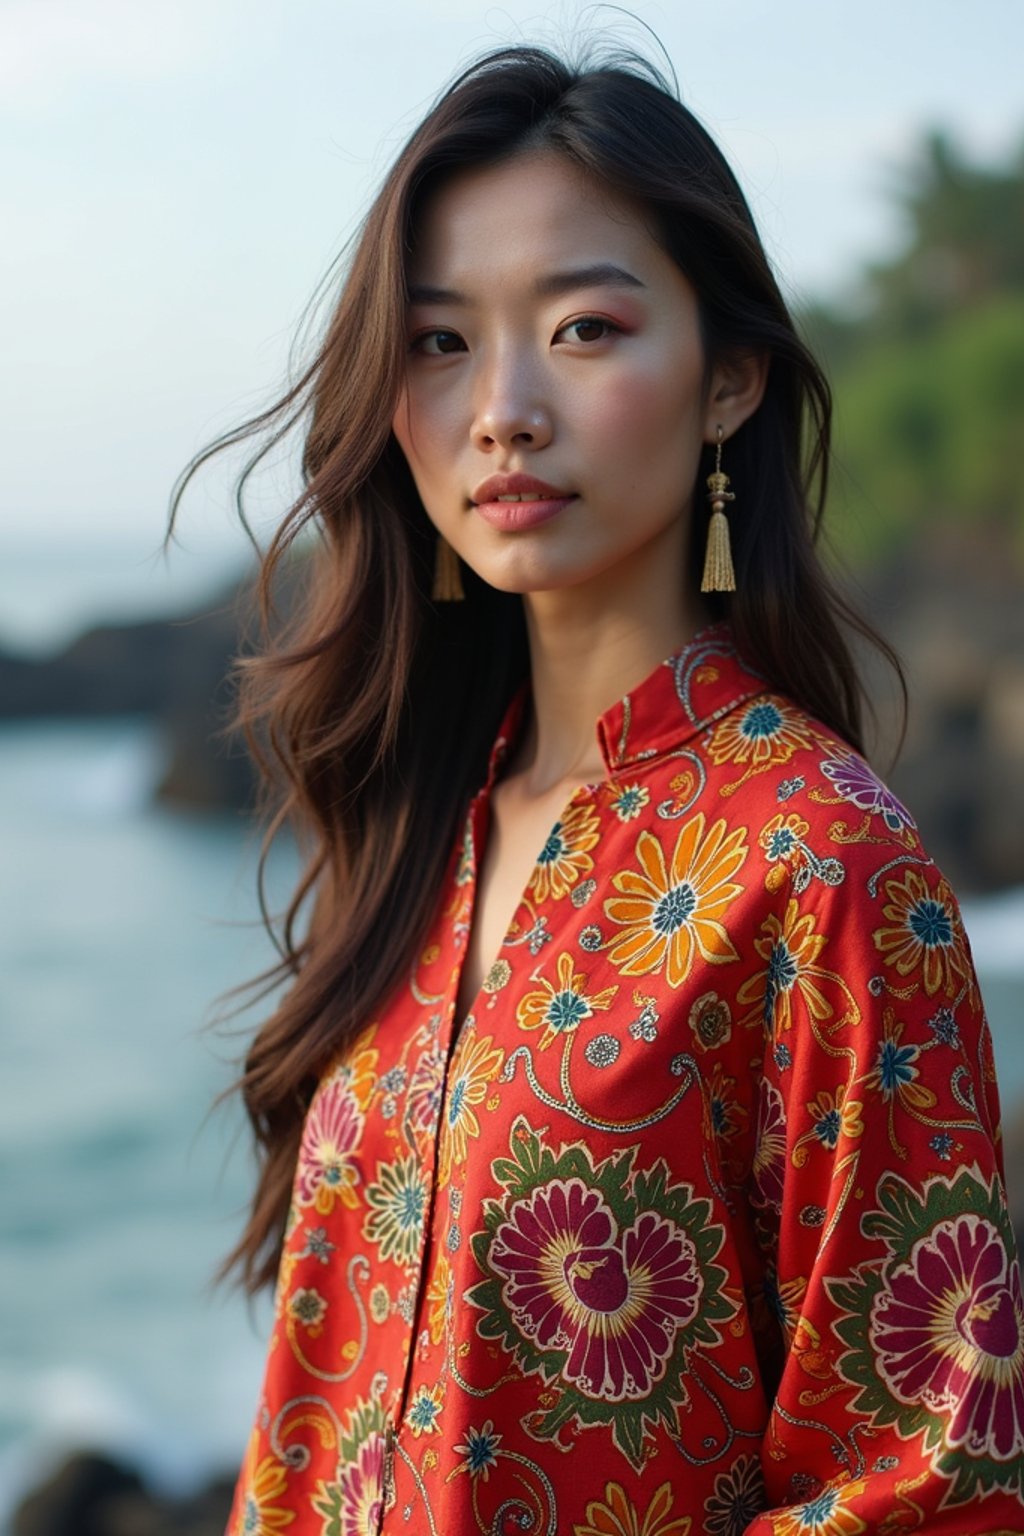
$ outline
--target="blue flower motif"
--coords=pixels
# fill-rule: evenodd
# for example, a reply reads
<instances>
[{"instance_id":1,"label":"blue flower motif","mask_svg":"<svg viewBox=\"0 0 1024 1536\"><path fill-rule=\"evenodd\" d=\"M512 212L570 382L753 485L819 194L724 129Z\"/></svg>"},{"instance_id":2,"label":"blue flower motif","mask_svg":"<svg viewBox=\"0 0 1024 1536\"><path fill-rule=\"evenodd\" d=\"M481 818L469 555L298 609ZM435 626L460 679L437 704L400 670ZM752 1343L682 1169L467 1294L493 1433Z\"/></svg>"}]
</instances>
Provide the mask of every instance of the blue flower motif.
<instances>
[{"instance_id":1,"label":"blue flower motif","mask_svg":"<svg viewBox=\"0 0 1024 1536\"><path fill-rule=\"evenodd\" d=\"M550 1029L559 1033L575 1028L578 1023L591 1014L592 1010L586 999L573 990L569 989L554 994L548 1006L544 1020Z\"/></svg>"},{"instance_id":2,"label":"blue flower motif","mask_svg":"<svg viewBox=\"0 0 1024 1536\"><path fill-rule=\"evenodd\" d=\"M773 944L769 957L766 975L764 1007L764 1021L770 1027L773 1018L776 999L780 991L789 991L797 981L798 967L785 941L781 939Z\"/></svg>"},{"instance_id":3,"label":"blue flower motif","mask_svg":"<svg viewBox=\"0 0 1024 1536\"><path fill-rule=\"evenodd\" d=\"M915 937L921 944L929 948L940 947L949 947L954 942L954 931L949 913L945 905L930 898L917 901L907 914L907 923Z\"/></svg>"},{"instance_id":4,"label":"blue flower motif","mask_svg":"<svg viewBox=\"0 0 1024 1536\"><path fill-rule=\"evenodd\" d=\"M952 1136L947 1133L938 1133L929 1140L929 1146L941 1160L949 1160L955 1144Z\"/></svg>"},{"instance_id":5,"label":"blue flower motif","mask_svg":"<svg viewBox=\"0 0 1024 1536\"><path fill-rule=\"evenodd\" d=\"M803 1506L798 1512L802 1530L809 1532L817 1532L832 1524L831 1518L835 1510L839 1497L838 1490L832 1489L823 1491L815 1498Z\"/></svg>"},{"instance_id":6,"label":"blue flower motif","mask_svg":"<svg viewBox=\"0 0 1024 1536\"><path fill-rule=\"evenodd\" d=\"M623 787L616 799L611 802L611 807L621 821L631 820L638 816L650 800L650 792L643 786L636 784L632 784Z\"/></svg>"},{"instance_id":7,"label":"blue flower motif","mask_svg":"<svg viewBox=\"0 0 1024 1536\"><path fill-rule=\"evenodd\" d=\"M335 1251L336 1245L327 1238L325 1226L321 1226L308 1231L305 1245L298 1257L314 1257L322 1264L328 1264L331 1253Z\"/></svg>"},{"instance_id":8,"label":"blue flower motif","mask_svg":"<svg viewBox=\"0 0 1024 1536\"><path fill-rule=\"evenodd\" d=\"M562 824L559 820L553 827L537 860L538 863L545 864L557 862L567 851L567 844L561 835L562 831Z\"/></svg>"},{"instance_id":9,"label":"blue flower motif","mask_svg":"<svg viewBox=\"0 0 1024 1536\"><path fill-rule=\"evenodd\" d=\"M686 882L669 888L656 905L651 921L651 927L659 934L671 934L688 922L697 907L697 895L692 885Z\"/></svg>"},{"instance_id":10,"label":"blue flower motif","mask_svg":"<svg viewBox=\"0 0 1024 1536\"><path fill-rule=\"evenodd\" d=\"M447 1114L449 1123L454 1126L461 1118L467 1087L466 1077L462 1076L457 1079L450 1094Z\"/></svg>"},{"instance_id":11,"label":"blue flower motif","mask_svg":"<svg viewBox=\"0 0 1024 1536\"><path fill-rule=\"evenodd\" d=\"M442 1406L438 1387L431 1389L421 1385L409 1409L408 1422L414 1434L418 1435L435 1430Z\"/></svg>"},{"instance_id":12,"label":"blue flower motif","mask_svg":"<svg viewBox=\"0 0 1024 1536\"><path fill-rule=\"evenodd\" d=\"M779 1070L783 1071L789 1068L792 1064L792 1054L787 1044L780 1042L775 1048L773 1054L775 1063Z\"/></svg>"},{"instance_id":13,"label":"blue flower motif","mask_svg":"<svg viewBox=\"0 0 1024 1536\"><path fill-rule=\"evenodd\" d=\"M839 1111L835 1109L829 1109L814 1123L813 1130L825 1147L833 1151L838 1142L841 1128L841 1117Z\"/></svg>"},{"instance_id":14,"label":"blue flower motif","mask_svg":"<svg viewBox=\"0 0 1024 1536\"><path fill-rule=\"evenodd\" d=\"M776 860L784 858L797 846L797 839L792 830L786 827L781 827L772 833L769 839L766 851L769 860Z\"/></svg>"},{"instance_id":15,"label":"blue flower motif","mask_svg":"<svg viewBox=\"0 0 1024 1536\"><path fill-rule=\"evenodd\" d=\"M918 1048L912 1045L900 1046L893 1040L884 1040L879 1048L877 1069L882 1092L888 1099L898 1092L901 1085L911 1082L917 1075L917 1069L912 1064L918 1054Z\"/></svg>"},{"instance_id":16,"label":"blue flower motif","mask_svg":"<svg viewBox=\"0 0 1024 1536\"><path fill-rule=\"evenodd\" d=\"M761 702L752 706L744 715L741 725L742 734L752 740L762 739L775 735L783 725L783 717L777 706L770 702Z\"/></svg>"},{"instance_id":17,"label":"blue flower motif","mask_svg":"<svg viewBox=\"0 0 1024 1536\"><path fill-rule=\"evenodd\" d=\"M458 1470L465 1470L474 1478L481 1475L484 1481L488 1480L490 1470L497 1464L497 1448L502 1438L501 1434L494 1432L493 1421L487 1420L479 1429L470 1426L466 1432L464 1441L454 1447L465 1459L465 1465Z\"/></svg>"}]
</instances>

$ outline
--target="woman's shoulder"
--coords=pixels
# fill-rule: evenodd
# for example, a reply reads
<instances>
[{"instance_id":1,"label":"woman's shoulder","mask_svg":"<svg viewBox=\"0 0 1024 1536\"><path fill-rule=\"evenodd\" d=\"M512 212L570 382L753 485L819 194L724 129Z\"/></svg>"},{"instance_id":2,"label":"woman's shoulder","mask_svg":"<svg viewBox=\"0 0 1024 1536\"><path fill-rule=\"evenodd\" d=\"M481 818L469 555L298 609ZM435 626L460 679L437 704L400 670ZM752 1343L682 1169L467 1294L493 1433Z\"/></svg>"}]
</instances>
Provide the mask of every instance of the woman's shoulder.
<instances>
[{"instance_id":1,"label":"woman's shoulder","mask_svg":"<svg viewBox=\"0 0 1024 1536\"><path fill-rule=\"evenodd\" d=\"M838 865L855 866L867 874L891 860L928 859L913 814L862 753L799 704L766 683L735 689L735 699L706 719L696 733L682 735L678 744L633 764L631 773L615 775L617 788L634 778L643 782L649 817L674 820L691 812L713 822L724 818L731 830L741 826L771 864L785 865L802 856L805 871L814 865L812 849L819 848L825 876L839 877Z\"/></svg>"}]
</instances>

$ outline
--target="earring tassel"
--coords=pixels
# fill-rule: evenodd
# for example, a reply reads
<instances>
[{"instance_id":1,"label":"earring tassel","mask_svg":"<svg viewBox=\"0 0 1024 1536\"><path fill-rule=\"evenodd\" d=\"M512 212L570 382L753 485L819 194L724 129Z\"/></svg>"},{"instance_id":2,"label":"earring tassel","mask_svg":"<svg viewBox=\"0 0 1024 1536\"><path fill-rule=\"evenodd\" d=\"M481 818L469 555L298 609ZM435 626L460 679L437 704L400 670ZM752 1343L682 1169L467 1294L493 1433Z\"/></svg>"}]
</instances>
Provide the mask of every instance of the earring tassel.
<instances>
[{"instance_id":1,"label":"earring tassel","mask_svg":"<svg viewBox=\"0 0 1024 1536\"><path fill-rule=\"evenodd\" d=\"M458 555L447 541L439 536L437 545L432 596L434 600L447 601L463 600L465 596L461 575Z\"/></svg>"},{"instance_id":2,"label":"earring tassel","mask_svg":"<svg viewBox=\"0 0 1024 1536\"><path fill-rule=\"evenodd\" d=\"M701 592L731 592L737 589L731 551L730 535L728 521L723 511L717 508L712 514L709 525L704 569L701 587Z\"/></svg>"}]
</instances>

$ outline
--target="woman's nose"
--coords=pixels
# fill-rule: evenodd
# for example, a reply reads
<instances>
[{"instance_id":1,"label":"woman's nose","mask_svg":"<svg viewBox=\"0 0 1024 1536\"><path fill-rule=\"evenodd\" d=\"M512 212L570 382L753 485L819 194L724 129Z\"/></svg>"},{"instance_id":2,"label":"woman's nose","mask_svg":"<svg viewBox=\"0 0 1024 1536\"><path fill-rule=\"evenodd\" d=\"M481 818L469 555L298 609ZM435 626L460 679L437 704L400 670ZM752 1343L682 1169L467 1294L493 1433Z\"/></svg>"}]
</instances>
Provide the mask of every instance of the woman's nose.
<instances>
[{"instance_id":1,"label":"woman's nose","mask_svg":"<svg viewBox=\"0 0 1024 1536\"><path fill-rule=\"evenodd\" d=\"M487 450L497 447L509 448L517 446L533 449L545 446L551 439L553 427L551 410L536 374L521 360L508 358L501 361L497 360L479 378L475 396L471 436L474 446Z\"/></svg>"}]
</instances>

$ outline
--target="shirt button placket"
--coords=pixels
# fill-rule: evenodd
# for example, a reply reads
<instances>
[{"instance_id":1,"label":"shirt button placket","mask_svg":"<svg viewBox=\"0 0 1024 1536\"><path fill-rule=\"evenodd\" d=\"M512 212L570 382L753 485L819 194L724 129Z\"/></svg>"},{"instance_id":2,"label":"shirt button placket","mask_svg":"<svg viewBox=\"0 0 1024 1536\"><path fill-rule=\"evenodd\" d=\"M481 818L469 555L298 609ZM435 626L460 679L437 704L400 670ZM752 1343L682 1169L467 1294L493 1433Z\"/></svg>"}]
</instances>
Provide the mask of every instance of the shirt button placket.
<instances>
[{"instance_id":1,"label":"shirt button placket","mask_svg":"<svg viewBox=\"0 0 1024 1536\"><path fill-rule=\"evenodd\" d=\"M424 1173L429 1179L424 1220L424 1229L420 1246L415 1298L401 1386L393 1415L389 1414L385 1421L380 1510L376 1536L381 1536L387 1514L396 1502L395 1460L397 1452L398 1427L404 1417L415 1359L415 1340L426 1288L426 1273L433 1246L433 1226L437 1189L436 1180L441 1138L444 1134L444 1110L447 1099L448 1077L454 1046L453 1025L456 1001L453 997L448 1008L447 1036L444 1040L445 1066L432 1152L423 1162ZM486 815L485 794L476 796L468 814L471 877L469 894L471 912L475 906L477 859L482 816ZM454 984L457 999L458 981L456 977Z\"/></svg>"}]
</instances>

